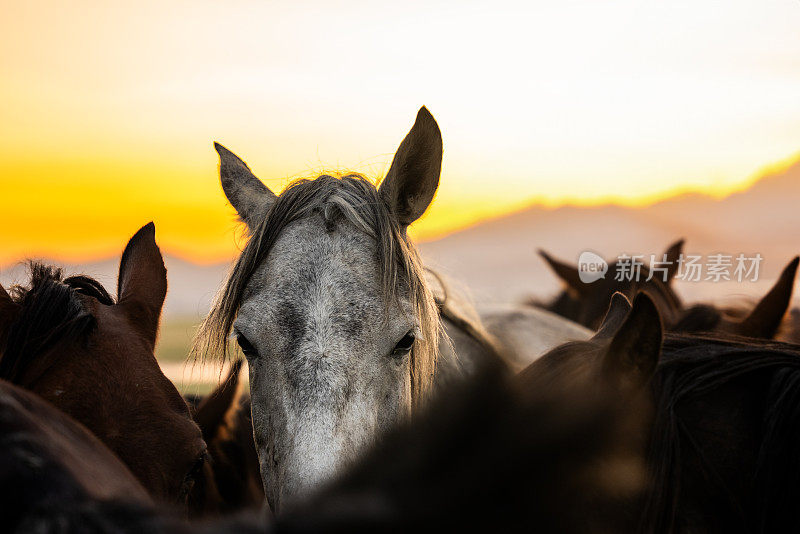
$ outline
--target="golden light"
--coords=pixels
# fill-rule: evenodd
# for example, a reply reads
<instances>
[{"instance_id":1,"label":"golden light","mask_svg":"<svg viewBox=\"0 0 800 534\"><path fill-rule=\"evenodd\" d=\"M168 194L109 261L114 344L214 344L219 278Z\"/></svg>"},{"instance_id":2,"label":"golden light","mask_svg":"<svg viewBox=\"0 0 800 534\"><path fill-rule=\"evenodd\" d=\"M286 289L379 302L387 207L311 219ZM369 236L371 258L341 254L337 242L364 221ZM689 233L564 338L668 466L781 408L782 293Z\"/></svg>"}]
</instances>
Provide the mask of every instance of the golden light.
<instances>
[{"instance_id":1,"label":"golden light","mask_svg":"<svg viewBox=\"0 0 800 534\"><path fill-rule=\"evenodd\" d=\"M212 140L219 140L243 158L276 191L293 179L327 169L353 169L379 178L420 105L426 104L440 123L445 141L444 171L436 205L415 229L418 238L431 238L535 202L545 204L618 202L638 206L684 190L721 195L744 186L758 169L796 154L800 144L800 4L749 1L672 3L582 2L476 3L293 3L141 2L126 7L98 2L27 2L5 7L0 83L0 189L4 198L0 219L0 265L31 255L82 262L115 254L135 228L155 219L161 244L170 253L203 263L229 259L236 247L233 215L218 185Z\"/></svg>"}]
</instances>

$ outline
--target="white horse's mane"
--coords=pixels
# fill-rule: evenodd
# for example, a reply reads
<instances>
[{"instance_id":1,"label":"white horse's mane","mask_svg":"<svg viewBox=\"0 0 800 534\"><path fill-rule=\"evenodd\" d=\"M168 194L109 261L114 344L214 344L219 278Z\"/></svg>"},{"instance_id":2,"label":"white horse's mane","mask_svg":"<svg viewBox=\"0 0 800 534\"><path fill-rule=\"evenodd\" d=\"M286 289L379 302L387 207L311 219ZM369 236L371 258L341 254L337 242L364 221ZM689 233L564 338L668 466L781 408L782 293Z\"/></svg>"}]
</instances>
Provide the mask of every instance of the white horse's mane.
<instances>
[{"instance_id":1,"label":"white horse's mane","mask_svg":"<svg viewBox=\"0 0 800 534\"><path fill-rule=\"evenodd\" d=\"M412 395L415 406L426 399L433 383L437 360L439 339L444 335L434 298L425 281L424 270L416 249L403 228L391 214L374 184L359 174L350 174L340 177L322 175L314 179L301 179L288 186L265 212L260 224L251 233L248 241L215 299L210 312L199 328L193 347L194 357L204 359L218 357L224 360L228 354L228 338L242 302L246 286L258 267L266 258L284 228L292 222L316 213L321 214L326 222L334 223L338 217L343 217L361 231L375 240L384 301L388 305L401 295L408 296L417 319L419 335L411 354L411 373Z\"/></svg>"}]
</instances>

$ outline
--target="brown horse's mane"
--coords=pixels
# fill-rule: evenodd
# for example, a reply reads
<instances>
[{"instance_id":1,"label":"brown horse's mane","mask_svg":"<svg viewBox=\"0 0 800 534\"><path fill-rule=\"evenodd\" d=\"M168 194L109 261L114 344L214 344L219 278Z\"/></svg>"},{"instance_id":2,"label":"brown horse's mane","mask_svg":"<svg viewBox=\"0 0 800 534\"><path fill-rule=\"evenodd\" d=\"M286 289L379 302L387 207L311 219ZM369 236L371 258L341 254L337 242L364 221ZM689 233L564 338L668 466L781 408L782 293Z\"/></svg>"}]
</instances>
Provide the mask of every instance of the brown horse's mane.
<instances>
[{"instance_id":1,"label":"brown horse's mane","mask_svg":"<svg viewBox=\"0 0 800 534\"><path fill-rule=\"evenodd\" d=\"M701 442L689 432L676 410L683 400L712 392L736 379L769 375L765 394L762 427L755 430L761 437L756 470L757 495L762 497L758 504L756 520L760 524L748 526L759 531L773 531L779 525L800 527L800 514L795 506L785 504L797 502L800 496L796 466L800 465L800 435L796 430L800 415L800 347L794 344L714 333L709 335L666 334L662 355L653 384L656 418L651 434L653 438L648 459L652 480L643 515L643 531L652 532L670 531L675 528L680 496L679 478L682 453L697 448Z\"/></svg>"},{"instance_id":2,"label":"brown horse's mane","mask_svg":"<svg viewBox=\"0 0 800 534\"><path fill-rule=\"evenodd\" d=\"M720 322L723 318L723 314L719 309L712 305L702 304L697 304L686 309L681 316L672 327L672 331L683 332L711 332L715 330Z\"/></svg>"},{"instance_id":3,"label":"brown horse's mane","mask_svg":"<svg viewBox=\"0 0 800 534\"><path fill-rule=\"evenodd\" d=\"M671 327L671 331L688 333L699 332L710 332L714 330L723 319L734 320L742 320L752 311L756 303L746 299L742 299L741 301L727 306L721 307L710 304L696 304L688 307L681 311L678 318Z\"/></svg>"},{"instance_id":4,"label":"brown horse's mane","mask_svg":"<svg viewBox=\"0 0 800 534\"><path fill-rule=\"evenodd\" d=\"M15 285L10 288L9 294L15 306L15 316L5 332L0 332L0 378L15 382L20 379L27 367L40 356L57 344L67 344L84 341L96 326L95 318L86 308L80 295L90 296L107 305L113 304L114 300L99 282L87 276L64 277L62 269L32 261L29 265L30 281L29 286Z\"/></svg>"}]
</instances>

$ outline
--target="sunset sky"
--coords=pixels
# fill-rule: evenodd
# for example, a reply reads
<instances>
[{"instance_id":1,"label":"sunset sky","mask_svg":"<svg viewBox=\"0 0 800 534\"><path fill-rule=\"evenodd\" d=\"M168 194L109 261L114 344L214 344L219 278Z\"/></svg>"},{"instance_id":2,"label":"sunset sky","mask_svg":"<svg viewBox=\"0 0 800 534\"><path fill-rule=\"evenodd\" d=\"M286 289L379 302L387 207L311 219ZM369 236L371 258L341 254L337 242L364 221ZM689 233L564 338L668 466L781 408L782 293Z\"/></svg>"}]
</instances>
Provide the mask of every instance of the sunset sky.
<instances>
[{"instance_id":1,"label":"sunset sky","mask_svg":"<svg viewBox=\"0 0 800 534\"><path fill-rule=\"evenodd\" d=\"M134 3L88 2L4 2L0 36L0 265L35 256L67 261L89 261L118 254L128 237L147 220L156 221L158 241L167 252L202 264L229 259L238 247L233 214L219 187L214 139L239 154L276 193L293 179L332 170L356 170L376 178L381 176L421 104L429 107L443 130L445 156L441 185L435 205L415 229L416 237L429 240L479 220L534 204L603 203L644 204L680 191L697 190L720 195L743 186L762 168L800 156L800 0L764 0L480 2L232 2L143 0Z\"/></svg>"}]
</instances>

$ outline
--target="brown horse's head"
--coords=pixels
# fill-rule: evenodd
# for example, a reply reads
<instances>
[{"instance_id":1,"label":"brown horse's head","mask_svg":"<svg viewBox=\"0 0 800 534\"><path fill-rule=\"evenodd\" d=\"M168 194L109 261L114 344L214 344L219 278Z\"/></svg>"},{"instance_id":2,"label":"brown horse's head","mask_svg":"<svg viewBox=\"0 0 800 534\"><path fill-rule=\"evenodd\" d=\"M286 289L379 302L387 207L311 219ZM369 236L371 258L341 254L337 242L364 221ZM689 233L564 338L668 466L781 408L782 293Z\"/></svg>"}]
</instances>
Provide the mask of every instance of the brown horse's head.
<instances>
[{"instance_id":1,"label":"brown horse's head","mask_svg":"<svg viewBox=\"0 0 800 534\"><path fill-rule=\"evenodd\" d=\"M657 307L647 293L637 293L632 305L623 294L615 292L600 327L594 337L586 341L570 342L552 350L520 373L520 379L527 387L541 391L544 396L551 390L556 398L566 395L576 413L589 413L598 409L607 409L616 414L608 420L615 427L608 429L609 445L620 463L606 475L622 488L626 486L626 478L636 486L637 472L642 472L649 430L652 425L654 408L649 386L655 374L662 350L663 328Z\"/></svg>"},{"instance_id":2,"label":"brown horse's head","mask_svg":"<svg viewBox=\"0 0 800 534\"><path fill-rule=\"evenodd\" d=\"M12 286L10 294L0 290L0 308L4 315L0 322L0 377L32 390L86 426L117 454L156 499L168 502L184 501L205 458L206 446L185 402L174 386L162 373L154 355L161 310L167 289L166 272L161 254L154 240L155 226L151 222L138 231L130 240L121 258L116 302L97 281L83 276L63 277L60 269L32 263L30 286Z\"/></svg>"},{"instance_id":3,"label":"brown horse's head","mask_svg":"<svg viewBox=\"0 0 800 534\"><path fill-rule=\"evenodd\" d=\"M657 307L664 324L671 325L677 318L682 308L680 299L671 287L671 282L677 273L684 241L681 239L670 246L663 255L663 261L657 269L652 270L643 264L639 266L640 272L638 277L619 277L614 274L618 269L618 262L609 262L607 276L588 283L582 281L577 267L554 258L544 251L540 251L541 256L556 275L564 284L564 290L550 302L545 304L535 304L592 329L598 329L613 294L618 292L631 299L641 291L646 291Z\"/></svg>"},{"instance_id":4,"label":"brown horse's head","mask_svg":"<svg viewBox=\"0 0 800 534\"><path fill-rule=\"evenodd\" d=\"M194 515L212 515L218 513L231 513L246 509L256 509L264 504L264 493L256 448L253 435L249 395L244 395L240 378L243 359L234 362L225 380L210 395L195 400L195 419L202 430L204 439L207 443L211 461L206 464L190 496L190 513Z\"/></svg>"},{"instance_id":5,"label":"brown horse's head","mask_svg":"<svg viewBox=\"0 0 800 534\"><path fill-rule=\"evenodd\" d=\"M550 351L523 371L520 377L535 377L539 386L558 390L579 390L586 397L595 392L601 397L611 395L631 399L643 391L655 372L660 355L663 337L663 327L657 307L648 294L643 292L636 295L633 306L621 292L613 294L604 319L595 336L588 340L567 343Z\"/></svg>"},{"instance_id":6,"label":"brown horse's head","mask_svg":"<svg viewBox=\"0 0 800 534\"><path fill-rule=\"evenodd\" d=\"M769 292L751 309L740 307L719 308L713 305L705 304L694 305L683 311L679 319L672 327L671 331L686 333L714 332L754 338L772 339L776 337L783 327L783 337L792 327L792 316L784 321L791 299L800 257L795 257L787 265ZM797 342L789 337L784 341Z\"/></svg>"}]
</instances>

